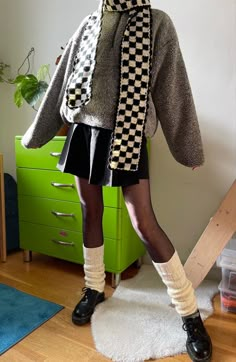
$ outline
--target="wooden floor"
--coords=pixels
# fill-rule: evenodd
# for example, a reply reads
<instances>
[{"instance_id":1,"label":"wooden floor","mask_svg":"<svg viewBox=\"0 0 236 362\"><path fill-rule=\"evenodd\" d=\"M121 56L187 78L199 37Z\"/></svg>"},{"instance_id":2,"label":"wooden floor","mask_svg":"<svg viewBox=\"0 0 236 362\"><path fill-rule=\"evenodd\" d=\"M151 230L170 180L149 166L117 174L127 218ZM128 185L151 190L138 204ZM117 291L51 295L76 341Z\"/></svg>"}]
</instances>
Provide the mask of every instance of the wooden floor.
<instances>
[{"instance_id":1,"label":"wooden floor","mask_svg":"<svg viewBox=\"0 0 236 362\"><path fill-rule=\"evenodd\" d=\"M80 291L83 286L83 271L82 266L37 254L33 254L33 262L29 263L22 263L22 253L18 252L8 256L6 263L0 263L0 282L12 286L36 296L64 305L64 309L54 317L36 330L0 357L2 362L26 362L31 361L80 362L95 361L100 362L109 360L96 351L91 334L90 325L80 327L72 325L71 318L71 313L80 296ZM219 295L215 297L214 304L215 313L205 323L208 331L212 338L214 351L212 362L236 362L236 314L226 313L222 313L220 309L220 302ZM191 360L185 355L171 357L155 361L170 362L186 362ZM106 295L111 296L114 290L111 287L111 277L109 273L107 276ZM137 271L132 267L122 274L122 279L126 279L132 277Z\"/></svg>"}]
</instances>

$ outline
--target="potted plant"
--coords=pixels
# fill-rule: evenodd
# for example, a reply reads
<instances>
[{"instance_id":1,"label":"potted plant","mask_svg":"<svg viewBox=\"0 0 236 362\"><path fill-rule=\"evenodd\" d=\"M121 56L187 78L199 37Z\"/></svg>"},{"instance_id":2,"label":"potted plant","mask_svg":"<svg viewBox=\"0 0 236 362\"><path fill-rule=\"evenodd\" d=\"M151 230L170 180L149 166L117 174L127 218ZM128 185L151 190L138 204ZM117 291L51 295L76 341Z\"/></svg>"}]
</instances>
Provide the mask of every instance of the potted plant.
<instances>
[{"instance_id":1,"label":"potted plant","mask_svg":"<svg viewBox=\"0 0 236 362\"><path fill-rule=\"evenodd\" d=\"M14 98L14 102L17 107L21 107L25 101L31 106L35 109L35 106L45 93L47 89L48 85L46 79L50 80L49 65L42 65L39 69L36 75L29 72L30 68L30 57L34 52L34 48L31 48L27 56L18 70L16 76L12 79L6 77L6 73L9 68L9 65L2 62L0 62L0 82L10 84L15 86ZM21 74L21 70L26 62L28 62L28 68L25 73Z\"/></svg>"},{"instance_id":2,"label":"potted plant","mask_svg":"<svg viewBox=\"0 0 236 362\"><path fill-rule=\"evenodd\" d=\"M30 73L30 58L34 52L34 48L31 49L24 60L22 64L19 68L16 76L12 79L7 76L8 71L10 67L9 65L5 63L0 61L0 83L6 83L15 86L14 99L14 103L18 108L23 105L24 101L30 105L35 111L37 111L36 107L37 103L41 100L45 93L48 87L48 83L51 79L49 70L50 64L40 66L37 74ZM69 128L65 125L59 131L57 135L66 135ZM21 70L27 61L28 65L27 69L25 73L21 73ZM61 56L56 58L56 64L58 64Z\"/></svg>"}]
</instances>

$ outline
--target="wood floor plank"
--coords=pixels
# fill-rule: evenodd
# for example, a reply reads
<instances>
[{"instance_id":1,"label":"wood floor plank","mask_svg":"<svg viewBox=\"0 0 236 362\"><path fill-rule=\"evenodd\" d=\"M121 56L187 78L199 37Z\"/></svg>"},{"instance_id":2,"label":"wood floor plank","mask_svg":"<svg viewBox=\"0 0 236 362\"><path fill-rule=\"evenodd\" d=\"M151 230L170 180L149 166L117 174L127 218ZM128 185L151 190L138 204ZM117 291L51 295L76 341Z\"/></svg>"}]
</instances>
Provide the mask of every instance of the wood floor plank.
<instances>
[{"instance_id":1,"label":"wood floor plank","mask_svg":"<svg viewBox=\"0 0 236 362\"><path fill-rule=\"evenodd\" d=\"M65 308L50 320L37 329L0 357L2 362L45 362L88 362L92 361L99 362L105 362L110 360L97 352L94 344L91 332L90 324L80 327L73 325L71 321L71 313L80 296L81 290L84 284L83 277L83 270L82 266L38 254L33 254L33 261L30 263L23 263L21 252L9 254L6 263L0 263L0 282L14 287L25 292L32 294L63 305ZM214 313L205 323L207 329L212 338L214 351L212 362L236 362L236 349L235 345L236 335L236 314L222 312L220 306L220 298L218 294L214 300ZM189 362L190 360L186 354L152 361L171 362ZM105 292L107 297L111 296L114 291L111 287L111 276L108 272ZM122 279L126 279L134 276L138 270L132 267L122 274Z\"/></svg>"}]
</instances>

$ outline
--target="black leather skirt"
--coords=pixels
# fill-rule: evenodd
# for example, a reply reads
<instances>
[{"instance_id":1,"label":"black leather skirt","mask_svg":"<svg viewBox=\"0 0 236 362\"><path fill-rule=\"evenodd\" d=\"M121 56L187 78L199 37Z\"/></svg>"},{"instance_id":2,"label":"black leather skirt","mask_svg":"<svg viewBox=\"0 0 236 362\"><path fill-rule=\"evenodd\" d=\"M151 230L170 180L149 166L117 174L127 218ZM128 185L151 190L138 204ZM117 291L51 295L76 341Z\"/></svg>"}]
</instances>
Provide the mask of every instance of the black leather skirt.
<instances>
[{"instance_id":1,"label":"black leather skirt","mask_svg":"<svg viewBox=\"0 0 236 362\"><path fill-rule=\"evenodd\" d=\"M109 154L112 134L111 130L104 129L81 124L74 124L70 126L68 133L57 168L61 171L67 173L83 178L87 179L90 184L106 186L126 186L136 184L138 184L140 179L149 179L148 156L146 142L146 138L143 137L138 171L111 170L108 166Z\"/></svg>"}]
</instances>

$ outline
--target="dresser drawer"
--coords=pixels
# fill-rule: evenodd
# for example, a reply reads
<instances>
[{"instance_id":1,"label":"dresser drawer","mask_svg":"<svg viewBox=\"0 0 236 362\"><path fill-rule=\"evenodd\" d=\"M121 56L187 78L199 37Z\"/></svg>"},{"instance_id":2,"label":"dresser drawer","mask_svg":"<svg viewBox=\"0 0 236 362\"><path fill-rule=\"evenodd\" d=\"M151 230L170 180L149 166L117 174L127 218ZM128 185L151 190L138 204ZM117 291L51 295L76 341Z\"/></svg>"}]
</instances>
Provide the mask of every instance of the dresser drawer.
<instances>
[{"instance_id":1,"label":"dresser drawer","mask_svg":"<svg viewBox=\"0 0 236 362\"><path fill-rule=\"evenodd\" d=\"M59 229L42 225L29 223L20 221L20 248L26 249L56 257L67 260L76 262L81 263L83 262L82 239L82 234L70 231L65 231L63 232Z\"/></svg>"},{"instance_id":2,"label":"dresser drawer","mask_svg":"<svg viewBox=\"0 0 236 362\"><path fill-rule=\"evenodd\" d=\"M62 234L60 229L41 225L24 222L20 222L20 247L23 249L41 253L51 256L81 264L83 264L82 234L78 232L67 231ZM120 272L120 257L118 243L114 240L105 238L105 252L104 259L106 271L113 272Z\"/></svg>"},{"instance_id":3,"label":"dresser drawer","mask_svg":"<svg viewBox=\"0 0 236 362\"><path fill-rule=\"evenodd\" d=\"M73 176L69 174L62 173L59 171L54 171L34 169L22 168L17 168L17 176L18 194L23 195L34 196L68 201L77 202L79 201L79 197L76 190L75 181ZM119 208L121 204L120 195L120 189L116 187L103 187L104 203L105 207L106 206Z\"/></svg>"},{"instance_id":4,"label":"dresser drawer","mask_svg":"<svg viewBox=\"0 0 236 362\"><path fill-rule=\"evenodd\" d=\"M66 137L56 137L51 141L41 148L37 149L25 149L21 144L21 137L17 136L15 140L16 159L16 163L17 167L35 168L44 169L55 170L65 141Z\"/></svg>"},{"instance_id":5,"label":"dresser drawer","mask_svg":"<svg viewBox=\"0 0 236 362\"><path fill-rule=\"evenodd\" d=\"M82 214L81 207L79 202L75 203L76 202L61 201L50 199L27 196L18 196L19 217L20 221L35 223L68 230L82 232ZM120 239L120 230L121 214L122 210L106 207L104 208L103 225L104 237L116 239Z\"/></svg>"},{"instance_id":6,"label":"dresser drawer","mask_svg":"<svg viewBox=\"0 0 236 362\"><path fill-rule=\"evenodd\" d=\"M22 168L17 168L17 173L18 195L26 195L50 198L62 200L78 202L79 200L73 176L67 174L63 174L59 171L52 171L32 169Z\"/></svg>"}]
</instances>

